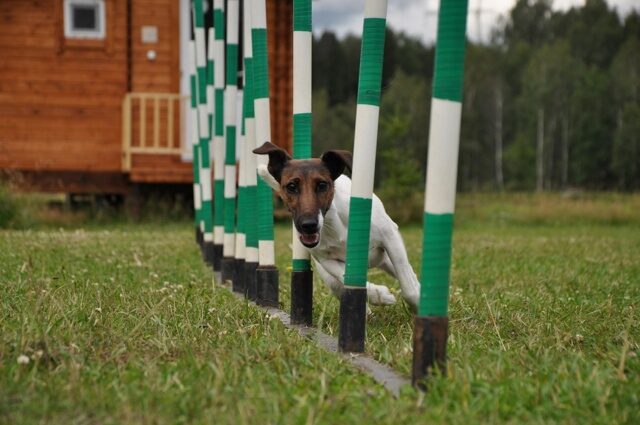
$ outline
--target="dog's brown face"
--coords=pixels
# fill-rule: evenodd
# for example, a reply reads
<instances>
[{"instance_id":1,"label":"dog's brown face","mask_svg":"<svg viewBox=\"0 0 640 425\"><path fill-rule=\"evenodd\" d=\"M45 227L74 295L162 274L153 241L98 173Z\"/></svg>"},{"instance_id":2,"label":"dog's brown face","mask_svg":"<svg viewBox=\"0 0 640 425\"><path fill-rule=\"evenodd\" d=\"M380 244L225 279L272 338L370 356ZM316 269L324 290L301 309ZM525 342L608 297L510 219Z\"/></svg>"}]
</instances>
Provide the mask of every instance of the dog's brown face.
<instances>
[{"instance_id":1,"label":"dog's brown face","mask_svg":"<svg viewBox=\"0 0 640 425\"><path fill-rule=\"evenodd\" d=\"M334 196L334 182L343 172L345 168L351 169L352 156L348 151L327 151L321 157L307 160L292 160L286 151L266 141L264 145L254 150L255 154L269 154L269 172L279 184L279 195L291 213L302 244L310 248L314 247L320 242L320 232L324 216L330 207Z\"/></svg>"}]
</instances>

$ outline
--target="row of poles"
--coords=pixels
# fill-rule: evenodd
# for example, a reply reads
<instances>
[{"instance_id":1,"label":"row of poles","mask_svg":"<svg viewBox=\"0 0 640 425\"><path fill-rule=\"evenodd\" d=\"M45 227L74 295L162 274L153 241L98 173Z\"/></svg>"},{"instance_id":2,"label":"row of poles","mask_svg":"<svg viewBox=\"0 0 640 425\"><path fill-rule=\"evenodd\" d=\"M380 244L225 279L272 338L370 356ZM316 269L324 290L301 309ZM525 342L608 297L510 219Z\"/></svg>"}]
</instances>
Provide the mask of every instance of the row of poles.
<instances>
[{"instance_id":1,"label":"row of poles","mask_svg":"<svg viewBox=\"0 0 640 425\"><path fill-rule=\"evenodd\" d=\"M268 37L265 0L243 0L241 30L239 0L213 0L213 27L205 34L203 0L192 0L193 37L189 45L191 64L191 100L193 132L194 199L196 236L206 262L211 265L217 282L231 282L232 289L260 305L277 307L279 303L279 275L275 263L272 190L257 174L257 167L269 161L266 157L253 154L252 150L271 139L269 97ZM420 303L414 323L414 353L412 378L415 385L422 386L433 367L444 367L448 332L448 304L453 223L460 125L467 8L467 0L441 0L431 109L425 204ZM339 348L346 352L363 352L366 326L366 290L371 212L376 153L387 8L387 0L366 0L362 38L355 133L344 289L340 302ZM293 0L293 159L305 159L311 156L312 126L311 94L312 0ZM294 324L312 325L313 297L313 275L308 251L301 245L294 226L292 243L291 320ZM243 54L243 97L241 121L236 117L238 92L238 52ZM236 142L238 122L243 143ZM214 162L213 187L211 172L211 148ZM244 35L242 48L238 45L240 29Z\"/></svg>"}]
</instances>

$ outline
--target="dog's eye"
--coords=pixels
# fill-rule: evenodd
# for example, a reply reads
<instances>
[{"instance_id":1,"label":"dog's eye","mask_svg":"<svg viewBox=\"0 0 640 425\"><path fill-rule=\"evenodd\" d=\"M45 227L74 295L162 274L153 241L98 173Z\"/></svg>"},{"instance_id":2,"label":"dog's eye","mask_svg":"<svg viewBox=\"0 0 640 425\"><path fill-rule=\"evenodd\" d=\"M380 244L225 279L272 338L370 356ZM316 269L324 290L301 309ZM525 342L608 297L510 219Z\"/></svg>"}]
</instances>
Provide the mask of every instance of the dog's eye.
<instances>
[{"instance_id":1,"label":"dog's eye","mask_svg":"<svg viewBox=\"0 0 640 425\"><path fill-rule=\"evenodd\" d=\"M327 182L322 181L318 182L318 183L316 188L317 192L324 192L328 190L328 186Z\"/></svg>"},{"instance_id":2,"label":"dog's eye","mask_svg":"<svg viewBox=\"0 0 640 425\"><path fill-rule=\"evenodd\" d=\"M292 182L289 182L285 187L288 193L293 194L297 193L297 184Z\"/></svg>"}]
</instances>

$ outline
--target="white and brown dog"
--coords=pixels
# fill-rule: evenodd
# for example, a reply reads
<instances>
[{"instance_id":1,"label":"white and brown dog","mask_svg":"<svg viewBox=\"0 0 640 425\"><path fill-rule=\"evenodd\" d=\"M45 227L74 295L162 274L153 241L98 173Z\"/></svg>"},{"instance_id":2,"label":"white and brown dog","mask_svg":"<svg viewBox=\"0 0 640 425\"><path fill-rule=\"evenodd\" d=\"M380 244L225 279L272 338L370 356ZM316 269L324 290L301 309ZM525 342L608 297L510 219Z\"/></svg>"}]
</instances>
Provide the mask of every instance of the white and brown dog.
<instances>
[{"instance_id":1,"label":"white and brown dog","mask_svg":"<svg viewBox=\"0 0 640 425\"><path fill-rule=\"evenodd\" d=\"M351 179L342 174L345 168L351 170L352 156L350 152L337 150L327 151L321 157L304 160L293 160L286 151L271 143L267 142L252 152L269 156L268 166L259 166L258 173L264 181L278 193L291 213L301 242L309 251L318 272L325 283L339 299L344 286L343 278L345 271L346 245L351 188ZM368 264L370 268L380 268L399 281L403 297L415 312L419 296L419 282L409 262L404 244L397 226L386 212L379 198L373 194ZM371 305L388 305L396 303L396 299L386 286L367 282L367 298Z\"/></svg>"}]
</instances>

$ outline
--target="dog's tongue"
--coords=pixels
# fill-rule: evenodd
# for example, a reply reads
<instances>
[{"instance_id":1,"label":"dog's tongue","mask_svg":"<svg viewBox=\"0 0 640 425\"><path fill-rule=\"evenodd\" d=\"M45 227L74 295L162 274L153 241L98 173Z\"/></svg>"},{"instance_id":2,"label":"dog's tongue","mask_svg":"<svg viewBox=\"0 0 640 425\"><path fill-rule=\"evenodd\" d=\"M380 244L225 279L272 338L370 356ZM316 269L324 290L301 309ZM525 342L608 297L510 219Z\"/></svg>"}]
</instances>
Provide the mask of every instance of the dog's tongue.
<instances>
[{"instance_id":1,"label":"dog's tongue","mask_svg":"<svg viewBox=\"0 0 640 425\"><path fill-rule=\"evenodd\" d=\"M319 240L319 233L310 234L306 234L300 233L300 238L303 244L307 245L311 245L316 244Z\"/></svg>"}]
</instances>

